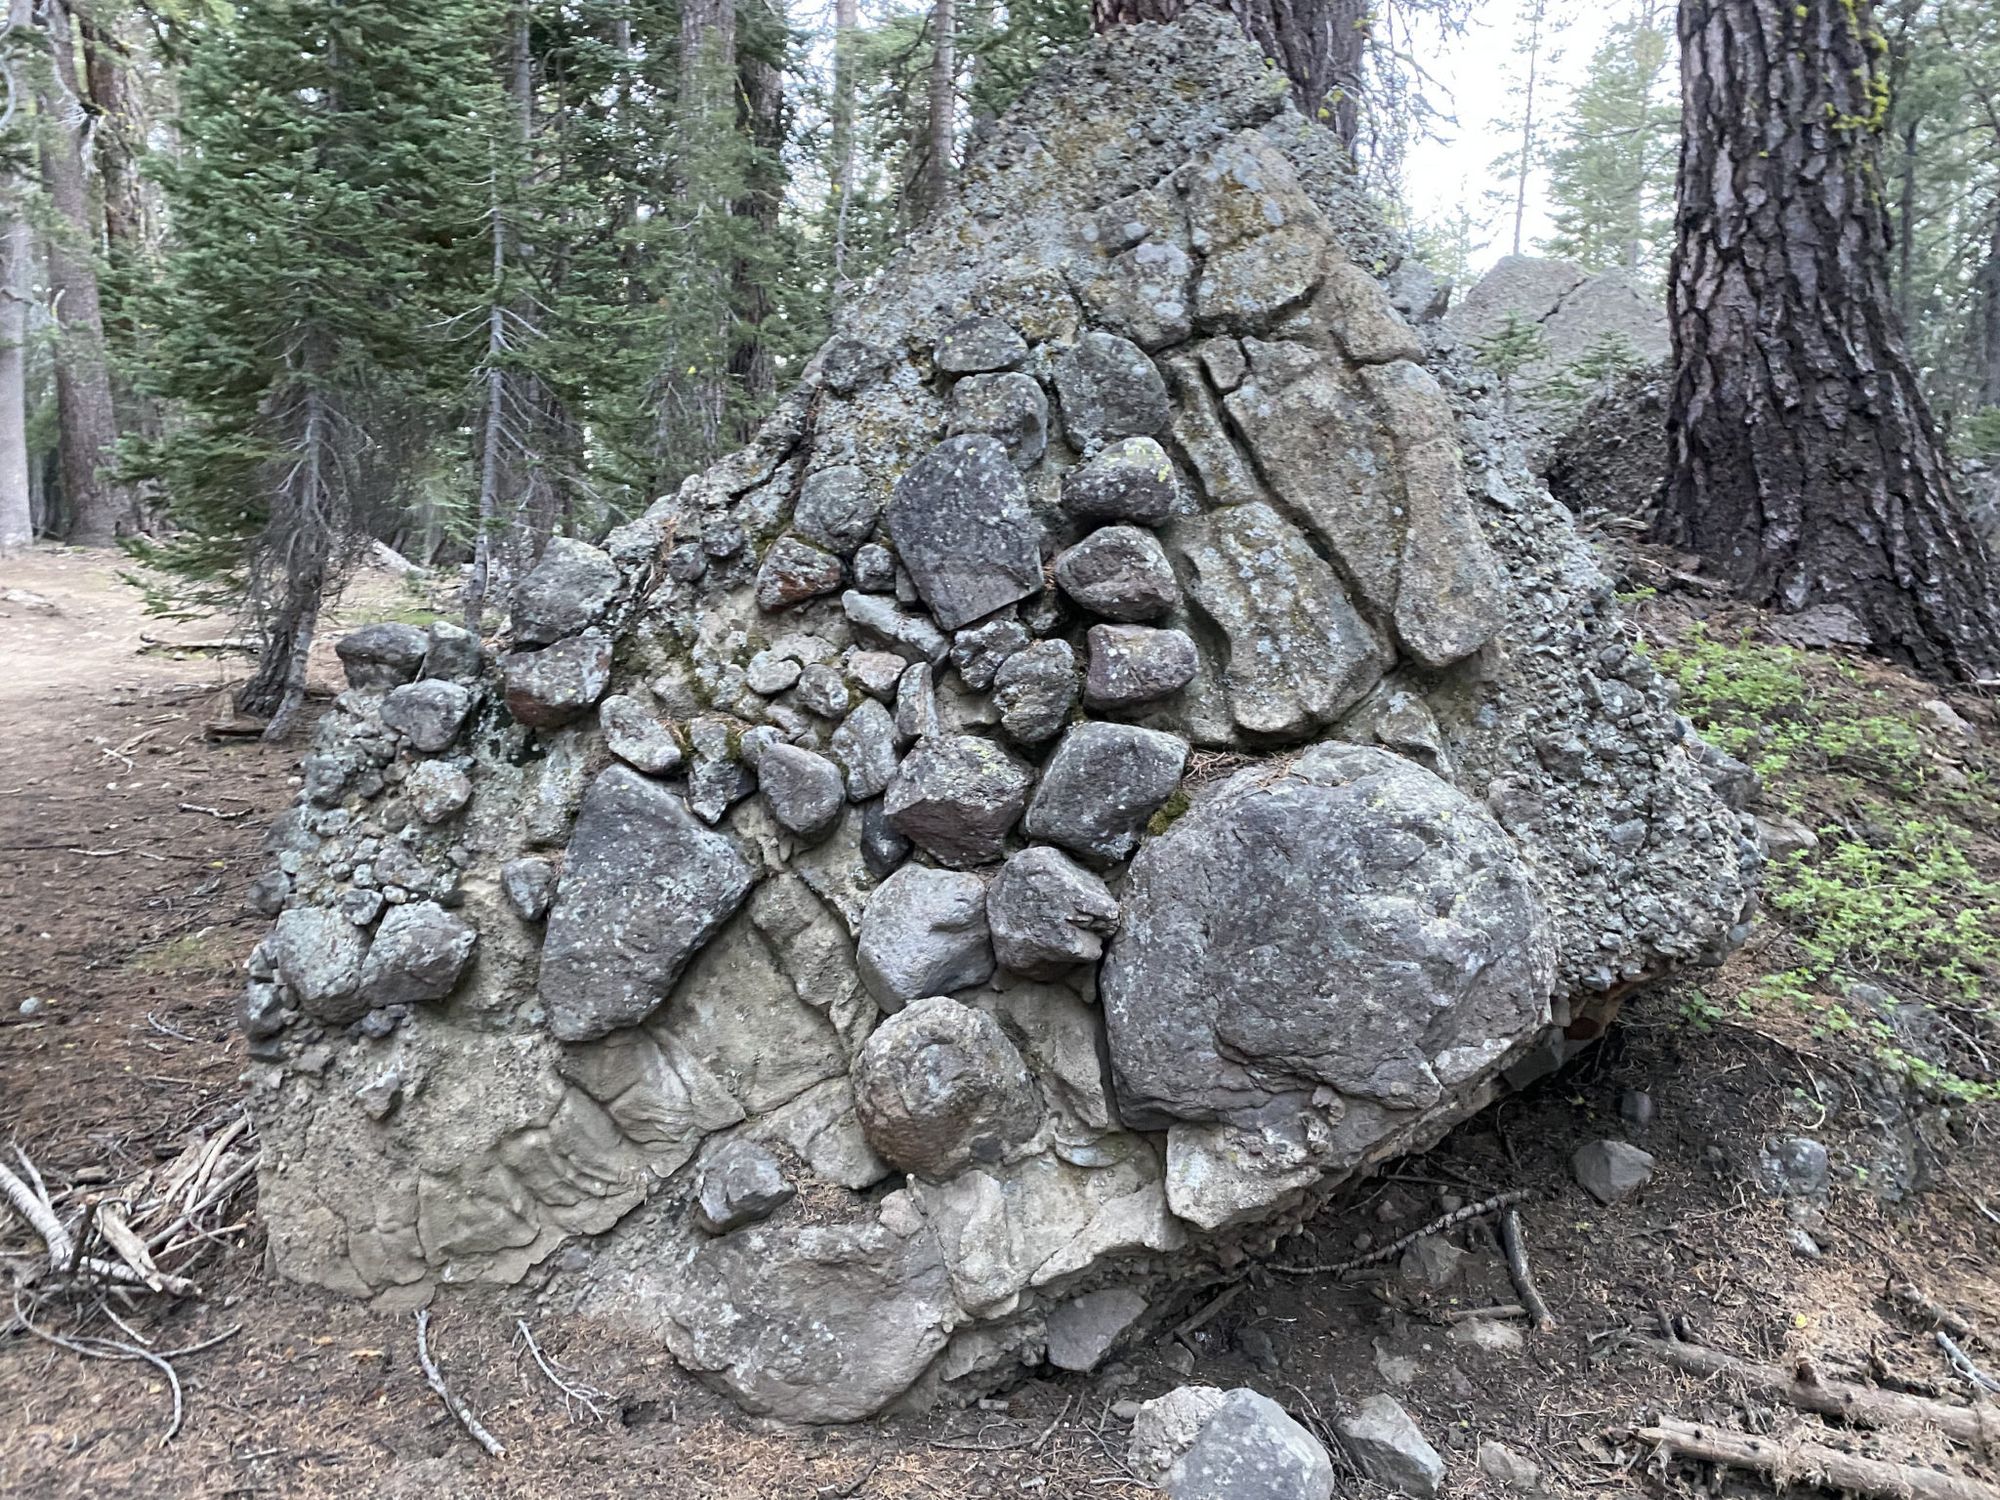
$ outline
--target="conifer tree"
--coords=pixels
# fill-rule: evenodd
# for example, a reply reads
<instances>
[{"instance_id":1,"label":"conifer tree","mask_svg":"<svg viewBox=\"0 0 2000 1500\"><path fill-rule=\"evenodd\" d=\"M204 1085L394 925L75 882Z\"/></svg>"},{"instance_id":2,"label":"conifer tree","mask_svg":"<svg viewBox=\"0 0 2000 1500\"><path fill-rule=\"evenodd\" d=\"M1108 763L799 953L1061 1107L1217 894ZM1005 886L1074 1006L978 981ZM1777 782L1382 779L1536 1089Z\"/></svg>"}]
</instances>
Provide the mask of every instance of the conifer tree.
<instances>
[{"instance_id":1,"label":"conifer tree","mask_svg":"<svg viewBox=\"0 0 2000 1500\"><path fill-rule=\"evenodd\" d=\"M355 545L404 501L452 362L443 352L453 315L473 300L490 141L503 103L493 81L489 44L500 30L487 0L249 0L200 36L183 80L182 158L165 172L177 235L150 312L152 388L176 405L173 428L145 454L145 467L163 483L180 535L147 554L178 572L197 594L248 602L264 645L258 669L236 698L242 712L269 718L269 736L283 735L303 700L307 659L325 592L339 580Z\"/></svg>"}]
</instances>

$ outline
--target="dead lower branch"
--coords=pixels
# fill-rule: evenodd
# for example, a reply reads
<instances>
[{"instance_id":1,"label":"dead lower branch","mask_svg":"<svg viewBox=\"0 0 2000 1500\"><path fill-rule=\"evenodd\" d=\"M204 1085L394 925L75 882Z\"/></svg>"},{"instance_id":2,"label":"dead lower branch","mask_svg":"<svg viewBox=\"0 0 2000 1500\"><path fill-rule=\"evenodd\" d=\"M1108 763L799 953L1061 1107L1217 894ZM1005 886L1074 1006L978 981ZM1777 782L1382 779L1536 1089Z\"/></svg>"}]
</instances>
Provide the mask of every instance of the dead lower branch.
<instances>
[{"instance_id":1,"label":"dead lower branch","mask_svg":"<svg viewBox=\"0 0 2000 1500\"><path fill-rule=\"evenodd\" d=\"M497 1460L506 1458L506 1448L477 1418L463 1400L451 1390L431 1355L427 1340L428 1311L420 1309L415 1314L417 1355L419 1364L429 1386L468 1433L489 1456Z\"/></svg>"},{"instance_id":2,"label":"dead lower branch","mask_svg":"<svg viewBox=\"0 0 2000 1500\"><path fill-rule=\"evenodd\" d=\"M1861 1457L1807 1441L1781 1443L1771 1439L1663 1418L1658 1425L1640 1429L1636 1435L1659 1448L1660 1452L1765 1474L1780 1490L1797 1481L1848 1493L1890 1500L2000 1500L2000 1490L1977 1481L1921 1467Z\"/></svg>"},{"instance_id":3,"label":"dead lower branch","mask_svg":"<svg viewBox=\"0 0 2000 1500\"><path fill-rule=\"evenodd\" d=\"M1509 1274L1533 1327L1540 1332L1551 1332L1556 1326L1556 1322L1538 1288L1528 1259L1518 1211L1509 1206L1499 1220L1499 1236Z\"/></svg>"}]
</instances>

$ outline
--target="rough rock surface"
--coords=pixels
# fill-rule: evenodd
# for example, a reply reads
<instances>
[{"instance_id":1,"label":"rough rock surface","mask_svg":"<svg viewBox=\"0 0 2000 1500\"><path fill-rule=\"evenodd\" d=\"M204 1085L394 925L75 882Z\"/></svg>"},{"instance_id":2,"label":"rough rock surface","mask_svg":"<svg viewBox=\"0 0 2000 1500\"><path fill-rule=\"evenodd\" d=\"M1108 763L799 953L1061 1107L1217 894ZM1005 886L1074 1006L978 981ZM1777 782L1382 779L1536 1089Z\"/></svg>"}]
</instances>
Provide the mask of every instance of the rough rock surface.
<instances>
[{"instance_id":1,"label":"rough rock surface","mask_svg":"<svg viewBox=\"0 0 2000 1500\"><path fill-rule=\"evenodd\" d=\"M1321 1444L1271 1399L1247 1388L1227 1392L1216 1409L1201 1426L1192 1443L1169 1470L1163 1486L1172 1500L1329 1500L1333 1489L1332 1463Z\"/></svg>"},{"instance_id":2,"label":"rough rock surface","mask_svg":"<svg viewBox=\"0 0 2000 1500\"><path fill-rule=\"evenodd\" d=\"M264 1148L260 1204L281 1276L403 1311L451 1286L522 1287L645 1334L753 1412L818 1422L984 1392L1045 1357L1061 1310L1113 1290L1165 1305L1176 1281L1256 1253L1347 1177L1433 1139L1499 1093L1514 1061L1560 1054L1567 1024L1630 984L1724 956L1739 936L1757 858L1735 807L1744 778L1699 745L1624 632L1610 588L1435 325L1409 325L1375 274L1415 275L1356 193L1331 136L1293 115L1280 80L1214 6L1167 27L1131 26L1084 45L983 136L948 203L843 315L841 328L749 442L595 547L554 551L573 582L525 589L514 628L489 643L399 632L349 649L360 676L325 712L259 899L285 906L249 964L250 1104ZM717 1235L698 1216L725 1143L769 1151L800 1200ZM1079 697L1096 636L1135 629L1174 647L1176 679L1158 696ZM1076 547L1143 555L1145 617L1128 619L1133 592L1045 582ZM1039 449L1018 425L962 431L984 390L1046 403ZM405 711L449 687L449 736Z\"/></svg>"},{"instance_id":3,"label":"rough rock surface","mask_svg":"<svg viewBox=\"0 0 2000 1500\"><path fill-rule=\"evenodd\" d=\"M1445 1463L1400 1403L1388 1395L1376 1395L1363 1400L1355 1412L1335 1418L1335 1429L1345 1447L1368 1478L1399 1494L1429 1500L1439 1492L1445 1475Z\"/></svg>"}]
</instances>

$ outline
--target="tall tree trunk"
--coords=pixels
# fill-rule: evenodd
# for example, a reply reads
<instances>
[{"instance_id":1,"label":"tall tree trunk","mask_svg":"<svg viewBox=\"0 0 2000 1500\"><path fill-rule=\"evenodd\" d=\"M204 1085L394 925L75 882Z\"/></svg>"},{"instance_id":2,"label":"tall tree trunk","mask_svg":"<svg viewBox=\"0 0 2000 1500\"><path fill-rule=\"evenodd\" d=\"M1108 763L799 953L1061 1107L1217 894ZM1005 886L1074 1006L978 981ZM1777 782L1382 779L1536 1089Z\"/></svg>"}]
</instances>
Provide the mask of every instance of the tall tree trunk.
<instances>
[{"instance_id":1,"label":"tall tree trunk","mask_svg":"<svg viewBox=\"0 0 2000 1500\"><path fill-rule=\"evenodd\" d=\"M855 149L854 134L857 87L857 63L854 55L859 25L859 0L836 0L836 20L829 176L832 228L832 270L836 296L844 288L849 204L852 195Z\"/></svg>"},{"instance_id":2,"label":"tall tree trunk","mask_svg":"<svg viewBox=\"0 0 2000 1500\"><path fill-rule=\"evenodd\" d=\"M235 694L238 711L269 719L262 738L274 742L287 736L304 702L313 641L344 518L340 514L335 424L316 379L317 362L310 349L301 355L302 384L297 398L298 440L284 473L276 485L260 579L252 594L267 605L258 670Z\"/></svg>"},{"instance_id":3,"label":"tall tree trunk","mask_svg":"<svg viewBox=\"0 0 2000 1500\"><path fill-rule=\"evenodd\" d=\"M1992 223L1990 244L1984 268L1982 349L1983 365L1979 400L1982 405L2000 408L2000 191L1996 191L1995 199L1990 211Z\"/></svg>"},{"instance_id":4,"label":"tall tree trunk","mask_svg":"<svg viewBox=\"0 0 2000 1500\"><path fill-rule=\"evenodd\" d=\"M680 19L679 88L679 118L688 160L709 171L729 153L725 136L735 128L736 16L734 0L683 0ZM724 297L718 307L711 345L689 377L689 405L701 438L702 452L711 456L721 451L729 404L725 365L734 316ZM695 212L726 213L727 203L695 202ZM705 188L689 194L683 186L686 197L705 197Z\"/></svg>"},{"instance_id":5,"label":"tall tree trunk","mask_svg":"<svg viewBox=\"0 0 2000 1500\"><path fill-rule=\"evenodd\" d=\"M1541 33L1546 11L1544 0L1534 0L1529 16L1530 28L1526 44L1528 64L1524 93L1520 143L1518 149L1517 177L1511 253L1517 257L1522 253L1527 190L1534 154L1536 121L1535 110L1536 89L1541 58Z\"/></svg>"},{"instance_id":6,"label":"tall tree trunk","mask_svg":"<svg viewBox=\"0 0 2000 1500\"><path fill-rule=\"evenodd\" d=\"M1352 148L1358 136L1360 93L1371 9L1366 0L1092 0L1093 24L1099 32L1118 25L1171 21L1198 4L1214 4L1230 11L1245 31L1287 75L1297 107L1309 118L1320 119L1335 129L1344 144Z\"/></svg>"},{"instance_id":7,"label":"tall tree trunk","mask_svg":"<svg viewBox=\"0 0 2000 1500\"><path fill-rule=\"evenodd\" d=\"M786 32L784 16L774 0L749 0L744 9L753 24L739 40L738 79L741 125L753 151L742 194L731 207L735 220L755 227L755 243L763 253L737 256L731 274L736 324L728 367L734 389L742 401L731 439L746 441L776 388L775 360L764 330L774 308L771 287L777 271L767 254L777 232L785 182L781 153L785 131L783 73L776 58L782 57Z\"/></svg>"},{"instance_id":8,"label":"tall tree trunk","mask_svg":"<svg viewBox=\"0 0 2000 1500\"><path fill-rule=\"evenodd\" d=\"M1792 612L1820 603L1847 605L1866 625L1877 649L1935 677L1981 678L2000 674L2000 609L1994 601L1991 559L1963 507L1897 326L1889 281L1889 239L1876 152L1887 106L1877 88L1878 45L1867 0L1682 0L1680 12L1684 128L1670 297L1675 369L1670 411L1671 474L1656 537L1696 553L1751 601Z\"/></svg>"},{"instance_id":9,"label":"tall tree trunk","mask_svg":"<svg viewBox=\"0 0 2000 1500\"><path fill-rule=\"evenodd\" d=\"M43 182L56 218L48 243L49 278L58 332L56 367L63 482L72 518L70 539L86 543L108 543L132 523L130 497L107 477L119 431L107 357L96 258L100 240L82 150L87 123L79 92L72 29L64 0L46 0L44 12L52 65L35 92L42 119L40 154Z\"/></svg>"},{"instance_id":10,"label":"tall tree trunk","mask_svg":"<svg viewBox=\"0 0 2000 1500\"><path fill-rule=\"evenodd\" d=\"M1897 215L1893 230L1895 253L1895 303L1900 327L1906 331L1912 326L1914 289L1912 268L1919 154L1920 122L1913 118L1904 122L1899 132L1900 139L1899 182Z\"/></svg>"},{"instance_id":11,"label":"tall tree trunk","mask_svg":"<svg viewBox=\"0 0 2000 1500\"><path fill-rule=\"evenodd\" d=\"M32 235L17 191L6 207L8 217L0 234L0 554L27 547L34 539L26 428L26 363L27 309L32 293Z\"/></svg>"},{"instance_id":12,"label":"tall tree trunk","mask_svg":"<svg viewBox=\"0 0 2000 1500\"><path fill-rule=\"evenodd\" d=\"M956 33L956 0L932 0L930 27L932 42L924 150L910 193L911 221L918 224L943 201L955 162L957 82Z\"/></svg>"}]
</instances>

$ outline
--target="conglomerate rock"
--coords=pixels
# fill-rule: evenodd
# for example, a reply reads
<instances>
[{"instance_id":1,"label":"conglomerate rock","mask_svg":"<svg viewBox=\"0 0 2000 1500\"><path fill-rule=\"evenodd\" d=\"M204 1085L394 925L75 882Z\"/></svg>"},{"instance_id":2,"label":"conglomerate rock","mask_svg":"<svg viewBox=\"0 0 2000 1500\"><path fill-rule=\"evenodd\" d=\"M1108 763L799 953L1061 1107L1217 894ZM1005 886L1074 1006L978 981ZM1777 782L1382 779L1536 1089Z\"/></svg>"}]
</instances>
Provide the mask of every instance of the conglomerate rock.
<instances>
[{"instance_id":1,"label":"conglomerate rock","mask_svg":"<svg viewBox=\"0 0 2000 1500\"><path fill-rule=\"evenodd\" d=\"M991 1388L1024 1365L1092 1363L1173 1310L1175 1281L1265 1250L1346 1179L1430 1140L1563 1051L1565 1027L1675 966L1717 961L1739 937L1756 866L1723 766L1676 715L1661 677L1627 639L1608 585L1451 355L1397 310L1423 278L1371 216L1331 134L1292 112L1282 83L1222 11L1199 6L1172 27L1126 27L1057 64L982 141L946 205L858 301L751 442L597 543L552 545L489 651L462 633L375 630L345 649L352 684L325 714L259 892L285 909L251 958L244 1010L273 1264L289 1279L405 1309L452 1285L517 1286L647 1334L753 1412L832 1422Z\"/></svg>"}]
</instances>

